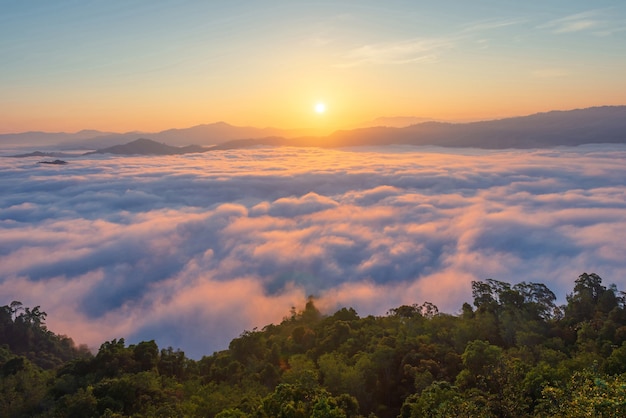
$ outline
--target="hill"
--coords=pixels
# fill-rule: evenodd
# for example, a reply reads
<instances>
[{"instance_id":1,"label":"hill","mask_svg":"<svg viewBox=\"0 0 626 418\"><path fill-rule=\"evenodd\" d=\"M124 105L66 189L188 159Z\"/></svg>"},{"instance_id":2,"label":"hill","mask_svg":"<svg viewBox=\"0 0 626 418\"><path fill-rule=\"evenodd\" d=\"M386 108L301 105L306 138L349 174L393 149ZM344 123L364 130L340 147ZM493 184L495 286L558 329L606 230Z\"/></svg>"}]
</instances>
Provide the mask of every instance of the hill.
<instances>
[{"instance_id":1,"label":"hill","mask_svg":"<svg viewBox=\"0 0 626 418\"><path fill-rule=\"evenodd\" d=\"M209 149L195 145L191 145L183 147L176 147L161 143L149 139L141 138L129 143L110 147L91 152L86 153L83 155L100 154L140 155L175 155L189 153L205 152Z\"/></svg>"},{"instance_id":2,"label":"hill","mask_svg":"<svg viewBox=\"0 0 626 418\"><path fill-rule=\"evenodd\" d=\"M155 140L174 145L178 145L197 144L206 146L211 145L216 145L228 141L240 139L260 138L271 137L282 137L289 138L302 135L303 130L287 130L272 128L239 127L223 122L218 122L216 123L199 125L184 129L172 129L160 132L149 137Z\"/></svg>"},{"instance_id":3,"label":"hill","mask_svg":"<svg viewBox=\"0 0 626 418\"><path fill-rule=\"evenodd\" d=\"M466 148L500 149L513 148L523 149L532 148L547 148L559 146L575 146L585 144L610 143L626 143L626 106L613 106L564 111L555 111L527 116L488 121L464 123L425 122L401 128L383 126L337 131L325 137L308 137L288 138L272 137L229 141L219 144L219 149L231 149L262 145L281 146L287 145L292 146L339 147L399 145L423 145Z\"/></svg>"},{"instance_id":4,"label":"hill","mask_svg":"<svg viewBox=\"0 0 626 418\"><path fill-rule=\"evenodd\" d=\"M272 136L291 137L298 134L301 131L292 131L270 128L239 127L223 122L208 124L204 124L182 129L170 129L153 133L132 133L99 135L89 139L69 142L61 144L63 146L77 146L95 148L103 148L113 145L120 145L134 139L139 135L150 138L151 140L162 143L166 143L173 146L186 146L190 144L197 144L203 146L210 146L233 140L253 138L261 138Z\"/></svg>"},{"instance_id":5,"label":"hill","mask_svg":"<svg viewBox=\"0 0 626 418\"><path fill-rule=\"evenodd\" d=\"M397 144L418 145L431 145L451 147L470 147L492 149L517 148L537 148L561 146L572 146L596 143L626 143L626 105L613 107L600 107L567 111L556 111L536 114L528 116L481 122L463 123L426 122L403 128L380 127L336 132L324 139L325 146L342 146L379 145Z\"/></svg>"},{"instance_id":6,"label":"hill","mask_svg":"<svg viewBox=\"0 0 626 418\"><path fill-rule=\"evenodd\" d=\"M495 149L518 148L546 148L560 146L573 146L598 143L626 143L626 106L615 106L563 111L556 111L500 120L464 123L423 122L403 128L380 126L342 131L338 131L326 137L307 137L287 138L280 136L269 136L258 138L250 137L225 141L208 148L198 146L174 147L147 139L139 139L124 145L118 145L98 150L94 153L165 155L244 148L262 145L281 146L342 147L401 145L430 145L447 147ZM229 125L224 124L226 130Z\"/></svg>"},{"instance_id":7,"label":"hill","mask_svg":"<svg viewBox=\"0 0 626 418\"><path fill-rule=\"evenodd\" d=\"M303 311L293 311L279 324L269 324L261 330L246 331L230 342L229 348L194 361L179 350L158 347L154 340L127 345L123 338L104 342L93 357L69 351L70 359L51 373L31 364L56 349L44 341L59 341L41 325L46 314L37 308L22 308L18 301L0 309L0 412L9 417L36 416L40 417L145 416L233 418L313 417L356 418L469 417L521 417L626 416L626 299L615 286L604 286L599 275L583 273L574 281L574 289L563 306L556 305L556 296L544 284L528 282L512 284L491 279L472 282L473 304L464 303L457 315L443 314L432 303L405 305L389 310L388 315L360 317L354 309L343 308L328 317L321 314L310 297Z\"/></svg>"},{"instance_id":8,"label":"hill","mask_svg":"<svg viewBox=\"0 0 626 418\"><path fill-rule=\"evenodd\" d=\"M23 356L41 368L48 369L59 367L68 361L78 358L91 357L90 351L84 346L76 347L70 337L55 334L47 329L45 322L47 314L40 310L40 305L33 308L24 307L21 302L13 301L10 305L0 306L0 365L4 364L14 356Z\"/></svg>"},{"instance_id":9,"label":"hill","mask_svg":"<svg viewBox=\"0 0 626 418\"><path fill-rule=\"evenodd\" d=\"M453 147L468 147L488 149L523 148L539 148L604 143L626 143L626 106L606 106L565 111L554 111L526 116L468 123L454 123L427 121L404 127L378 126L338 131L326 136L307 136L297 135L303 131L288 131L270 128L261 129L249 127L238 127L221 122L182 129L172 129L152 134L142 134L134 132L122 134L99 133L85 130L75 134L54 134L32 133L0 135L0 144L21 141L22 146L33 135L35 144L58 141L63 137L62 146L69 147L97 148L96 153L169 155L180 153L208 151L201 146L211 146L213 150L242 148L261 145L286 146L341 147L399 145L423 145ZM377 121L385 125L400 125L420 118L382 118ZM151 139L145 139L135 140L140 135ZM34 156L30 153L15 156ZM189 146L190 142L199 146Z\"/></svg>"},{"instance_id":10,"label":"hill","mask_svg":"<svg viewBox=\"0 0 626 418\"><path fill-rule=\"evenodd\" d=\"M75 133L63 133L29 132L10 134L0 134L0 145L7 147L40 146L55 147L63 149L99 149L126 143L141 137L148 137L154 141L167 143L173 146L185 146L191 144L197 144L205 146L215 145L230 140L253 138L261 138L271 136L278 136L289 138L304 135L306 130L288 130L272 128L241 127L222 122L204 124L182 129L170 129L158 132L128 132L124 133L104 132L92 130L85 130Z\"/></svg>"},{"instance_id":11,"label":"hill","mask_svg":"<svg viewBox=\"0 0 626 418\"><path fill-rule=\"evenodd\" d=\"M72 144L72 148L76 148L75 144L81 144L81 141L87 141L97 137L104 137L108 135L118 135L110 132L104 132L93 130L84 130L74 133L57 132L55 133L47 132L28 132L4 134L0 134L0 144L4 147L39 146L55 146L61 144ZM137 136L137 133L132 133L133 138Z\"/></svg>"},{"instance_id":12,"label":"hill","mask_svg":"<svg viewBox=\"0 0 626 418\"><path fill-rule=\"evenodd\" d=\"M435 118L430 118L407 116L397 116L393 117L379 117L373 120L361 123L350 127L350 129L354 129L374 127L389 127L402 128L413 125L426 122L435 121Z\"/></svg>"},{"instance_id":13,"label":"hill","mask_svg":"<svg viewBox=\"0 0 626 418\"><path fill-rule=\"evenodd\" d=\"M35 151L35 152L6 156L8 157L17 158L40 157L53 157L64 158L73 156L74 155L60 152L47 152Z\"/></svg>"}]
</instances>

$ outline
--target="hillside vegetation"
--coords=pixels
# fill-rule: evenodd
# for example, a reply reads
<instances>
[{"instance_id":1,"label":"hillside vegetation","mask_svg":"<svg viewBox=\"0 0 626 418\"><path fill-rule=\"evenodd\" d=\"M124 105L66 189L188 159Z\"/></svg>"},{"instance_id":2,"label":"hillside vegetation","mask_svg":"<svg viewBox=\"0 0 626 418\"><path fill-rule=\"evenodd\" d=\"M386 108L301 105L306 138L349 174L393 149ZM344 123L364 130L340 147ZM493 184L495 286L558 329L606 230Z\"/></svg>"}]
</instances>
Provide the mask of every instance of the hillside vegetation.
<instances>
[{"instance_id":1,"label":"hillside vegetation","mask_svg":"<svg viewBox=\"0 0 626 418\"><path fill-rule=\"evenodd\" d=\"M491 279L472 283L473 304L464 303L458 315L443 314L429 302L391 309L387 315L360 317L355 310L346 307L329 316L321 315L311 297L302 312L293 311L280 323L242 333L226 350L192 361L180 350L159 347L153 340L127 346L123 339L104 342L95 356L45 328L45 313L38 308L25 308L17 301L0 309L0 415L8 417L304 417L535 417L626 417L626 296L613 285L606 287L598 275L584 273L575 280L572 293L567 295L565 306L557 306L555 294L542 283L511 284Z\"/></svg>"}]
</instances>

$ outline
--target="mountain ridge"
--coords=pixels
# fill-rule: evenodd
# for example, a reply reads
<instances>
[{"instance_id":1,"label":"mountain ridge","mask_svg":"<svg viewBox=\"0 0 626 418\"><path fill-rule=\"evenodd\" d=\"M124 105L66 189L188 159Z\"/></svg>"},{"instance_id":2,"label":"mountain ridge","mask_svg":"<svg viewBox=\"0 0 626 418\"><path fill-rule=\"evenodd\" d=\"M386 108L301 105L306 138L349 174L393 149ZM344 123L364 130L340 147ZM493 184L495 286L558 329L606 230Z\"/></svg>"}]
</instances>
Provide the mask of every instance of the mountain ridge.
<instances>
[{"instance_id":1,"label":"mountain ridge","mask_svg":"<svg viewBox=\"0 0 626 418\"><path fill-rule=\"evenodd\" d=\"M140 155L173 155L200 152L205 152L210 149L195 145L190 145L182 147L178 147L172 146L149 139L145 138L140 138L126 144L116 145L107 148L101 149L83 154L83 155L100 154Z\"/></svg>"},{"instance_id":2,"label":"mountain ridge","mask_svg":"<svg viewBox=\"0 0 626 418\"><path fill-rule=\"evenodd\" d=\"M229 140L266 137L271 136L294 137L306 134L307 130L293 130L268 127L264 128L259 128L247 126L236 126L220 121L212 123L195 125L187 128L173 128L153 133L138 131L119 133L94 130L82 130L74 133L33 131L17 133L0 134L0 145L9 146L50 146L75 149L80 148L93 150L123 144L141 137L147 137L158 142L166 142L171 145L185 146L191 144L197 144L207 146L215 145Z\"/></svg>"},{"instance_id":3,"label":"mountain ridge","mask_svg":"<svg viewBox=\"0 0 626 418\"><path fill-rule=\"evenodd\" d=\"M567 111L553 111L518 117L465 123L458 123L429 121L402 128L388 127L383 126L348 130L339 130L325 137L306 137L278 140L274 138L227 142L219 145L223 147L236 148L238 143L243 146L262 145L281 145L326 147L330 148L362 146L411 145L418 146L422 145L465 148L500 149L513 148L522 149L602 143L626 143L626 106L605 106Z\"/></svg>"},{"instance_id":4,"label":"mountain ridge","mask_svg":"<svg viewBox=\"0 0 626 418\"><path fill-rule=\"evenodd\" d=\"M484 121L458 123L435 121L427 121L404 127L377 126L353 129L339 130L325 136L288 136L279 134L286 131L272 128L235 127L224 122L200 125L184 129L170 129L154 135L145 135L137 132L99 136L99 141L79 139L73 142L74 146L89 144L93 146L105 141L105 146L98 146L94 153L171 155L192 152L242 148L261 145L280 146L308 146L333 148L359 146L410 145L422 145L492 149L517 148L522 149L561 146L572 146L596 143L626 143L626 106L600 106L591 108L568 110L556 110L528 115ZM147 139L161 145L159 149L155 144L142 143L136 144L137 136ZM92 131L81 131L75 134L78 139ZM193 140L205 138L204 142ZM0 135L0 144L5 135ZM55 138L62 134L54 133ZM210 132L212 137L207 139Z\"/></svg>"}]
</instances>

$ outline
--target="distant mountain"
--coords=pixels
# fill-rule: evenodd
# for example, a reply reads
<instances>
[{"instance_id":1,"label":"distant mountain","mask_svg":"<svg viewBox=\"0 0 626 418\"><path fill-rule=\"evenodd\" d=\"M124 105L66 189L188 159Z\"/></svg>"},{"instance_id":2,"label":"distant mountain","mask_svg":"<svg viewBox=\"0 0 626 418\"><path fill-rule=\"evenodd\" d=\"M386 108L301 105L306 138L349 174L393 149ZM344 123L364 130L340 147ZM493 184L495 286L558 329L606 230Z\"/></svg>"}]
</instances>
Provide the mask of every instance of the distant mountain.
<instances>
[{"instance_id":1,"label":"distant mountain","mask_svg":"<svg viewBox=\"0 0 626 418\"><path fill-rule=\"evenodd\" d=\"M141 133L141 137L147 137L157 142L164 143L174 146L186 146L190 144L196 144L204 146L216 145L227 141L252 138L262 138L272 136L290 137L296 135L302 135L301 131L292 131L270 128L237 127L223 122L199 125L183 129L171 129L155 133ZM123 134L115 134L105 135L77 142L71 142L73 146L79 145L83 147L95 148L98 149L114 145L124 144L131 140L136 139L138 135L137 133L127 133Z\"/></svg>"},{"instance_id":2,"label":"distant mountain","mask_svg":"<svg viewBox=\"0 0 626 418\"><path fill-rule=\"evenodd\" d=\"M97 154L109 154L132 155L173 155L191 153L205 152L209 149L197 145L193 145L182 147L175 147L154 141L150 139L140 138L129 143L121 145L117 145L84 154L84 155Z\"/></svg>"},{"instance_id":3,"label":"distant mountain","mask_svg":"<svg viewBox=\"0 0 626 418\"><path fill-rule=\"evenodd\" d=\"M572 146L596 143L626 143L626 106L608 106L566 111L554 111L527 116L480 122L461 123L426 122L402 128L376 127L338 131L326 137L304 137L289 139L266 138L222 143L220 147L228 148L245 147L264 144L275 145L338 147L395 145L429 145L449 147L466 147L490 149L521 148L540 148L560 146Z\"/></svg>"},{"instance_id":4,"label":"distant mountain","mask_svg":"<svg viewBox=\"0 0 626 418\"><path fill-rule=\"evenodd\" d=\"M243 148L247 148L264 145L269 146L315 146L313 145L309 145L308 141L305 143L300 144L297 139L289 139L275 136L273 137L256 138L232 140L213 146L208 151L226 150ZM309 142L313 144L314 141ZM307 137L303 137L305 138L310 139Z\"/></svg>"},{"instance_id":5,"label":"distant mountain","mask_svg":"<svg viewBox=\"0 0 626 418\"><path fill-rule=\"evenodd\" d=\"M155 141L177 146L185 146L191 144L197 144L207 146L214 145L231 140L253 138L262 138L272 136L279 136L288 138L306 135L307 130L287 130L272 128L239 127L222 122L199 125L183 129L171 129L155 133L137 132L116 133L86 130L75 133L58 133L30 132L11 134L0 134L0 146L52 146L64 149L100 149L116 145L124 144L140 137L148 137Z\"/></svg>"},{"instance_id":6,"label":"distant mountain","mask_svg":"<svg viewBox=\"0 0 626 418\"><path fill-rule=\"evenodd\" d=\"M522 117L455 125L437 124L407 128L413 137L422 136L439 145L458 147L504 148L524 148L566 146L572 146L595 143L626 143L626 106L607 106L567 111L554 111Z\"/></svg>"},{"instance_id":7,"label":"distant mountain","mask_svg":"<svg viewBox=\"0 0 626 418\"><path fill-rule=\"evenodd\" d=\"M38 164L42 164L57 165L64 165L68 164L66 161L57 159L58 160L50 161L39 161Z\"/></svg>"},{"instance_id":8,"label":"distant mountain","mask_svg":"<svg viewBox=\"0 0 626 418\"><path fill-rule=\"evenodd\" d=\"M249 127L238 127L222 122L183 129L173 129L146 135L135 132L115 134L92 131L83 131L73 134L47 134L39 132L19 134L0 135L0 145L5 145L5 141L25 140L35 138L35 144L46 139L50 141L71 137L70 141L62 144L76 148L98 149L97 153L166 155L213 150L242 148L260 145L291 146L338 147L399 144L412 145L430 145L452 147L469 147L490 149L551 147L564 145L569 146L594 143L626 143L626 106L605 106L565 111L554 111L526 116L468 123L423 122L404 127L379 126L337 131L327 136L304 136L301 131L288 131L270 128L261 129ZM415 118L378 118L381 123L405 124ZM23 154L17 156L38 156L34 154ZM151 138L135 140L139 136ZM180 147L192 143L200 145ZM50 154L40 156L64 156Z\"/></svg>"},{"instance_id":9,"label":"distant mountain","mask_svg":"<svg viewBox=\"0 0 626 418\"><path fill-rule=\"evenodd\" d=\"M407 116L397 116L395 117L380 117L373 120L356 125L352 129L366 128L373 127L390 127L401 128L406 127L417 124L436 120L434 118L430 118Z\"/></svg>"},{"instance_id":10,"label":"distant mountain","mask_svg":"<svg viewBox=\"0 0 626 418\"><path fill-rule=\"evenodd\" d=\"M60 152L46 152L36 151L34 152L33 152L8 156L9 157L17 158L36 157L60 157L64 158L73 156L74 155Z\"/></svg>"},{"instance_id":11,"label":"distant mountain","mask_svg":"<svg viewBox=\"0 0 626 418\"><path fill-rule=\"evenodd\" d=\"M17 147L22 146L45 146L56 145L66 143L74 143L108 135L113 135L113 133L90 130L84 130L74 133L56 132L58 133L40 132L29 132L5 134L0 134L0 145L5 146ZM134 137L138 135L135 132Z\"/></svg>"},{"instance_id":12,"label":"distant mountain","mask_svg":"<svg viewBox=\"0 0 626 418\"><path fill-rule=\"evenodd\" d=\"M301 136L307 133L301 130L287 130L271 128L237 127L224 122L216 122L218 123L199 125L184 129L171 129L148 136L152 139L174 145L186 145L190 144L209 145L216 145L228 141L240 139L275 137L283 137L287 138Z\"/></svg>"}]
</instances>

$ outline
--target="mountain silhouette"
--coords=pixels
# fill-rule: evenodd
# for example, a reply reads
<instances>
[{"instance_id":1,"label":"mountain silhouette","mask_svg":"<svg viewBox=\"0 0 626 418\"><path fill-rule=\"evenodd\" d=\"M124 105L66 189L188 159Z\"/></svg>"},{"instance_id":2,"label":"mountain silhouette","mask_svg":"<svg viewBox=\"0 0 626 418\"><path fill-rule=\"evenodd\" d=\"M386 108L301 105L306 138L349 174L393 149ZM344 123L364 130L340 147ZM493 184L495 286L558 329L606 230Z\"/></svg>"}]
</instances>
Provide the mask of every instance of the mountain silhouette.
<instances>
[{"instance_id":1,"label":"mountain silhouette","mask_svg":"<svg viewBox=\"0 0 626 418\"><path fill-rule=\"evenodd\" d=\"M241 127L222 122L198 125L181 129L170 129L154 133L137 131L123 133L105 132L93 130L84 130L74 133L63 133L29 132L6 134L0 134L0 145L7 146L53 146L66 149L82 149L91 150L125 144L140 137L149 138L155 141L169 144L173 146L185 146L191 144L206 146L216 145L230 140L279 136L288 138L306 135L308 130L289 130L274 128Z\"/></svg>"},{"instance_id":2,"label":"mountain silhouette","mask_svg":"<svg viewBox=\"0 0 626 418\"><path fill-rule=\"evenodd\" d=\"M195 145L191 145L183 147L176 147L154 141L154 140L144 138L140 138L126 144L117 145L91 152L86 153L83 155L98 154L108 154L131 155L175 155L189 153L205 152L209 149Z\"/></svg>"},{"instance_id":3,"label":"mountain silhouette","mask_svg":"<svg viewBox=\"0 0 626 418\"><path fill-rule=\"evenodd\" d=\"M65 145L91 149L98 148L93 153L168 155L217 150L242 148L260 145L283 146L342 147L393 145L425 145L451 147L468 147L490 149L519 148L536 148L604 143L626 143L626 106L605 106L565 111L553 111L525 116L478 122L456 123L428 121L404 127L379 126L337 131L327 136L292 136L298 132L270 128L262 129L247 127L238 127L222 122L183 129L172 129L149 135L151 139L145 139L145 135L135 132L120 134L103 133L95 138L84 138L98 132L84 131L73 134L52 133L47 135L54 140L71 136L72 140ZM29 134L35 135L37 144L45 141L46 133L0 134L0 144L16 140L27 142ZM393 118L384 118L380 122L393 121ZM38 156L35 154L21 154L20 156ZM402 122L410 118L400 118ZM144 138L136 139L140 134ZM192 143L201 145L186 145Z\"/></svg>"},{"instance_id":4,"label":"mountain silhouette","mask_svg":"<svg viewBox=\"0 0 626 418\"><path fill-rule=\"evenodd\" d=\"M594 143L626 143L626 106L609 106L566 111L554 111L527 116L488 121L465 123L426 122L403 128L378 127L336 132L324 139L324 146L344 146L381 145L397 144L418 145L430 145L452 147L470 147L492 149L515 148L529 148L563 146L573 146Z\"/></svg>"},{"instance_id":5,"label":"mountain silhouette","mask_svg":"<svg viewBox=\"0 0 626 418\"><path fill-rule=\"evenodd\" d=\"M383 127L384 126L337 131L325 137L302 137L289 139L272 137L265 138L229 141L218 145L222 150L260 145L273 145L338 147L400 145L425 145L463 148L467 147L489 149L524 148L540 148L560 146L575 146L585 144L610 143L626 143L626 106L606 106L566 111L554 111L527 116L488 121L464 123L425 122L403 128Z\"/></svg>"},{"instance_id":6,"label":"mountain silhouette","mask_svg":"<svg viewBox=\"0 0 626 418\"><path fill-rule=\"evenodd\" d=\"M36 151L34 152L7 156L10 157L16 158L39 157L62 157L62 158L74 156L70 154L59 152L48 152Z\"/></svg>"}]
</instances>

